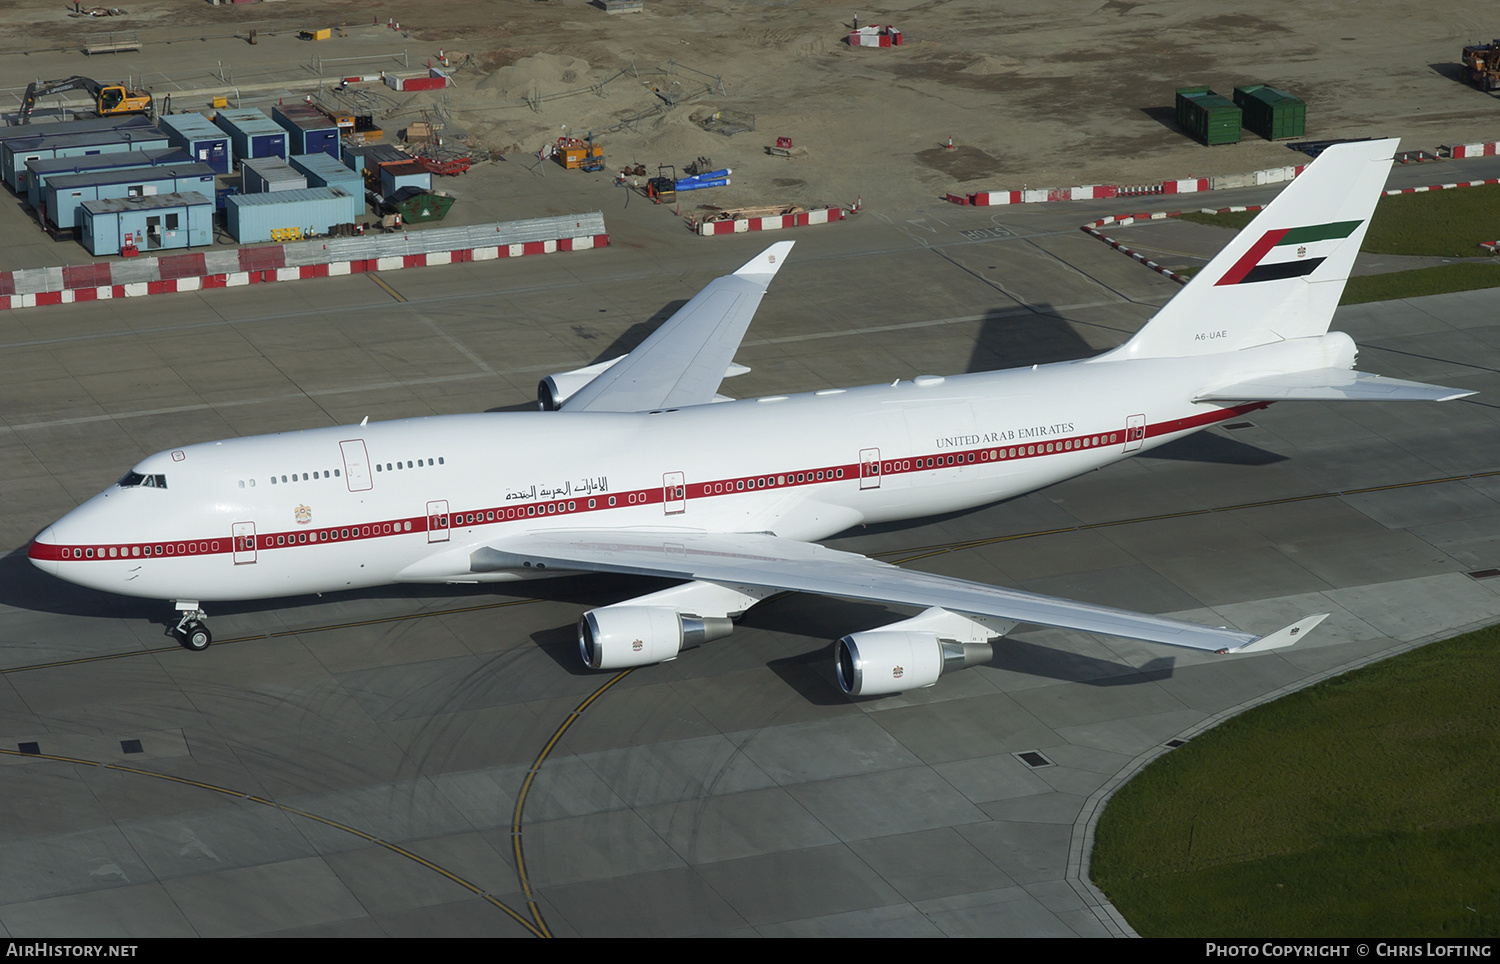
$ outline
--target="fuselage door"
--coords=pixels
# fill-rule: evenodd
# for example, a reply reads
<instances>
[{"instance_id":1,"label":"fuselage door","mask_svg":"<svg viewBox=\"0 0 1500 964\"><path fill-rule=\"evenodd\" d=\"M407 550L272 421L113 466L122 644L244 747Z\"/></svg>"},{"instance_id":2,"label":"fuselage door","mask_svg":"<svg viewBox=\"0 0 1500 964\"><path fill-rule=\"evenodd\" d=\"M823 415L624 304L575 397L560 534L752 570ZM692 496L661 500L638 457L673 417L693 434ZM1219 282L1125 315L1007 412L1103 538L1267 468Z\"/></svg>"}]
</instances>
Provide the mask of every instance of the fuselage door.
<instances>
[{"instance_id":1,"label":"fuselage door","mask_svg":"<svg viewBox=\"0 0 1500 964\"><path fill-rule=\"evenodd\" d=\"M1130 452L1138 450L1142 447L1146 432L1146 417L1142 414L1128 416L1126 430L1124 452Z\"/></svg>"},{"instance_id":2,"label":"fuselage door","mask_svg":"<svg viewBox=\"0 0 1500 964\"><path fill-rule=\"evenodd\" d=\"M450 518L447 500L427 501L427 542L433 543L450 541Z\"/></svg>"},{"instance_id":3,"label":"fuselage door","mask_svg":"<svg viewBox=\"0 0 1500 964\"><path fill-rule=\"evenodd\" d=\"M663 501L665 515L685 513L686 492L684 472L670 472L663 475Z\"/></svg>"},{"instance_id":4,"label":"fuselage door","mask_svg":"<svg viewBox=\"0 0 1500 964\"><path fill-rule=\"evenodd\" d=\"M340 441L340 446L343 458L346 483L350 491L363 491L371 489L373 484L370 465L365 444L362 439Z\"/></svg>"},{"instance_id":5,"label":"fuselage door","mask_svg":"<svg viewBox=\"0 0 1500 964\"><path fill-rule=\"evenodd\" d=\"M233 537L233 561L235 565L254 564L257 560L257 549L254 522L234 523L232 527Z\"/></svg>"},{"instance_id":6,"label":"fuselage door","mask_svg":"<svg viewBox=\"0 0 1500 964\"><path fill-rule=\"evenodd\" d=\"M860 450L860 489L875 489L880 488L881 471L880 452L879 448L869 448Z\"/></svg>"}]
</instances>

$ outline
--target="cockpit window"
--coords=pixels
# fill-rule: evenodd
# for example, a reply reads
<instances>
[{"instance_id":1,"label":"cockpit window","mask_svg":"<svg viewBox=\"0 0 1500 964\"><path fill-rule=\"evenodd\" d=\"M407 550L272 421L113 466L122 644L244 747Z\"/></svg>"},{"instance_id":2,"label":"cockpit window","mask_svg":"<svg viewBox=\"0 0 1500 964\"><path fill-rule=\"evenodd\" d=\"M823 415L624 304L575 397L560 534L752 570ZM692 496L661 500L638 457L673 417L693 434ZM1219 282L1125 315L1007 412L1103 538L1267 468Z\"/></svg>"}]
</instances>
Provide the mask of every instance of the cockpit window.
<instances>
[{"instance_id":1,"label":"cockpit window","mask_svg":"<svg viewBox=\"0 0 1500 964\"><path fill-rule=\"evenodd\" d=\"M152 487L165 489L167 485L164 474L143 474L132 471L127 473L117 483L121 488L134 487Z\"/></svg>"}]
</instances>

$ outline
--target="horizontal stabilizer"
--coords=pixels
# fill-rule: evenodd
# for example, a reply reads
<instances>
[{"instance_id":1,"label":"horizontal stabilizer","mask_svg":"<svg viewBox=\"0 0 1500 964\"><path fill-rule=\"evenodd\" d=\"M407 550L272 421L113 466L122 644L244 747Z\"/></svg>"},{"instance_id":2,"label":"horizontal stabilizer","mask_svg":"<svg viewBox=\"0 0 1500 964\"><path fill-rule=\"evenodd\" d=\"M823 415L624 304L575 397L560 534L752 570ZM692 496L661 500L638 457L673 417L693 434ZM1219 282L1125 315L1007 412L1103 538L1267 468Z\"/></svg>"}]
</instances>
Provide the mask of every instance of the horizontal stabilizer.
<instances>
[{"instance_id":1,"label":"horizontal stabilizer","mask_svg":"<svg viewBox=\"0 0 1500 964\"><path fill-rule=\"evenodd\" d=\"M1258 377L1203 393L1195 397L1194 401L1266 401L1289 400L1325 401L1444 401L1475 394L1469 390L1432 385L1344 369L1321 369Z\"/></svg>"},{"instance_id":2,"label":"horizontal stabilizer","mask_svg":"<svg viewBox=\"0 0 1500 964\"><path fill-rule=\"evenodd\" d=\"M1324 621L1330 615L1326 613L1308 616L1278 631L1261 637L1241 646L1228 648L1221 651L1227 653L1243 653L1260 652L1289 647L1297 642L1301 637Z\"/></svg>"}]
</instances>

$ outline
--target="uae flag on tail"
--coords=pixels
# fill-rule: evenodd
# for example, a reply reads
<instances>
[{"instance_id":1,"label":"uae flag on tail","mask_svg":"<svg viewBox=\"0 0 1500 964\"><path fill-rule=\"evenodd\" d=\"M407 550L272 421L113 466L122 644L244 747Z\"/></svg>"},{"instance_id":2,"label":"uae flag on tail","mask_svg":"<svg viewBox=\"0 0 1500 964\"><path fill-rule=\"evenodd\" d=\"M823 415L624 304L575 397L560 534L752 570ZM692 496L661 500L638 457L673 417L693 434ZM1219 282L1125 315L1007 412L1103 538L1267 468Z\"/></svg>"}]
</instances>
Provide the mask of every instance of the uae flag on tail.
<instances>
[{"instance_id":1,"label":"uae flag on tail","mask_svg":"<svg viewBox=\"0 0 1500 964\"><path fill-rule=\"evenodd\" d=\"M1269 230L1216 282L1216 286L1254 283L1306 276L1311 273L1347 238L1364 222L1357 220Z\"/></svg>"}]
</instances>

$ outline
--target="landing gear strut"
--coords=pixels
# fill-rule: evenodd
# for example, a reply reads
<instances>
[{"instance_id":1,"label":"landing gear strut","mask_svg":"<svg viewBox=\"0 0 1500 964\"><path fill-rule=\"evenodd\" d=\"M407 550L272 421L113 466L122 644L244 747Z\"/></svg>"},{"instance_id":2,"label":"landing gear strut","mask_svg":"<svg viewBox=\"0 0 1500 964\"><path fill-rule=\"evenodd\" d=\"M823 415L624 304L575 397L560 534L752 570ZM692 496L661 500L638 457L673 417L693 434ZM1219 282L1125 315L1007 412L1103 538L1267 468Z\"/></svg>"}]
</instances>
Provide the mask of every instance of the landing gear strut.
<instances>
[{"instance_id":1,"label":"landing gear strut","mask_svg":"<svg viewBox=\"0 0 1500 964\"><path fill-rule=\"evenodd\" d=\"M203 621L207 616L196 601L178 601L177 605L180 615L178 622L169 631L184 648L197 652L205 651L212 643L212 636Z\"/></svg>"}]
</instances>

